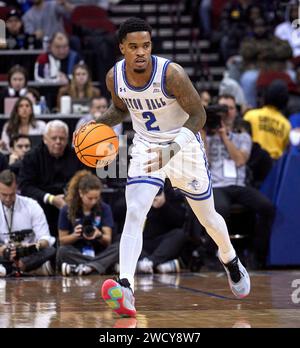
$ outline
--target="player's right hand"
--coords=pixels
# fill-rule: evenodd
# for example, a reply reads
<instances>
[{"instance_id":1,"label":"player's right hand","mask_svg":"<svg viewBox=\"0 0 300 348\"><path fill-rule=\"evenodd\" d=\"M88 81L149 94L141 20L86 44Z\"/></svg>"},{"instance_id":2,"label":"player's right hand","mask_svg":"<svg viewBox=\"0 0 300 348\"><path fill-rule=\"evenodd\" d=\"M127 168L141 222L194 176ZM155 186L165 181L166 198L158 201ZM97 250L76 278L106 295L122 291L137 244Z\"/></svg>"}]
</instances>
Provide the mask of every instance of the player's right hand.
<instances>
[{"instance_id":1,"label":"player's right hand","mask_svg":"<svg viewBox=\"0 0 300 348\"><path fill-rule=\"evenodd\" d=\"M77 135L81 130L82 128L87 126L91 124L95 124L97 122L94 120L92 120L90 121L86 123L85 123L78 128L78 129L73 132L72 143L74 147L75 145L75 139Z\"/></svg>"}]
</instances>

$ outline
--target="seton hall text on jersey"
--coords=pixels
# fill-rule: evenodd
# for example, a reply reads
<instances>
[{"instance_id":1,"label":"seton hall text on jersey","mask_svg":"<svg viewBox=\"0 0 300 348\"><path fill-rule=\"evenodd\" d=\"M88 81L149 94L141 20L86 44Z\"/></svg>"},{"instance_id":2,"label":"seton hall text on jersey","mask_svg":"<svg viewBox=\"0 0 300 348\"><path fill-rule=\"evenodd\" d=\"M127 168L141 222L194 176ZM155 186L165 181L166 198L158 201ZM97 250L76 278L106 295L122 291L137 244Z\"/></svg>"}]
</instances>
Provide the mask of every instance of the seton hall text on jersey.
<instances>
[{"instance_id":1,"label":"seton hall text on jersey","mask_svg":"<svg viewBox=\"0 0 300 348\"><path fill-rule=\"evenodd\" d=\"M166 105L166 101L161 97L161 98L150 99L130 98L126 98L122 97L123 102L126 104L129 109L142 110L156 110L165 106Z\"/></svg>"}]
</instances>

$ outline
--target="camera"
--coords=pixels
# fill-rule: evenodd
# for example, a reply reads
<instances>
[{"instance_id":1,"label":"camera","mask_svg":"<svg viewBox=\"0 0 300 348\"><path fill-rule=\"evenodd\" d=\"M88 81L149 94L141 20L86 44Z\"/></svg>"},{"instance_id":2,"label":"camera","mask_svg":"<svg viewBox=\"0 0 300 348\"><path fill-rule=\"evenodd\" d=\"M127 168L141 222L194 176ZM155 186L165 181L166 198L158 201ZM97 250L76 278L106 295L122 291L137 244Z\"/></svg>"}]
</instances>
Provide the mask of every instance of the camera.
<instances>
[{"instance_id":1,"label":"camera","mask_svg":"<svg viewBox=\"0 0 300 348\"><path fill-rule=\"evenodd\" d=\"M36 245L25 246L17 245L15 246L12 242L3 252L3 258L7 260L10 260L10 256L12 248L14 245L16 248L16 255L15 260L18 260L26 256L28 256L38 251L36 247Z\"/></svg>"},{"instance_id":2,"label":"camera","mask_svg":"<svg viewBox=\"0 0 300 348\"><path fill-rule=\"evenodd\" d=\"M222 127L222 122L221 122L228 114L228 107L225 105L214 104L216 105L211 105L205 108L206 113L207 117L205 127L206 133L209 135L213 135L218 129Z\"/></svg>"},{"instance_id":3,"label":"camera","mask_svg":"<svg viewBox=\"0 0 300 348\"><path fill-rule=\"evenodd\" d=\"M16 248L16 255L15 259L18 260L23 257L28 256L38 251L35 245L25 246L21 244L27 236L28 236L33 233L33 230L28 229L26 230L22 230L9 233L8 234L10 238L10 242L6 248L3 252L3 258L7 260L10 260L11 249L14 247Z\"/></svg>"},{"instance_id":4,"label":"camera","mask_svg":"<svg viewBox=\"0 0 300 348\"><path fill-rule=\"evenodd\" d=\"M95 229L90 218L87 218L85 216L82 222L82 233L83 237L85 237L89 238L94 235Z\"/></svg>"}]
</instances>

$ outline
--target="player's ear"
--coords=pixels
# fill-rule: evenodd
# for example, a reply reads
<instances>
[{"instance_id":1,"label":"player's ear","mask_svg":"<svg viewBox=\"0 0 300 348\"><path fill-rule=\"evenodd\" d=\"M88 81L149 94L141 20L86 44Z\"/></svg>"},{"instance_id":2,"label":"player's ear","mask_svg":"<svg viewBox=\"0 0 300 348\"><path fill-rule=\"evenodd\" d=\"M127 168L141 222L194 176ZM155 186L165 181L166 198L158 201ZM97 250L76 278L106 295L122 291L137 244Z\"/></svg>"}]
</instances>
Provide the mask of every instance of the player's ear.
<instances>
[{"instance_id":1,"label":"player's ear","mask_svg":"<svg viewBox=\"0 0 300 348\"><path fill-rule=\"evenodd\" d=\"M121 42L119 45L120 52L124 55L125 51L124 46Z\"/></svg>"}]
</instances>

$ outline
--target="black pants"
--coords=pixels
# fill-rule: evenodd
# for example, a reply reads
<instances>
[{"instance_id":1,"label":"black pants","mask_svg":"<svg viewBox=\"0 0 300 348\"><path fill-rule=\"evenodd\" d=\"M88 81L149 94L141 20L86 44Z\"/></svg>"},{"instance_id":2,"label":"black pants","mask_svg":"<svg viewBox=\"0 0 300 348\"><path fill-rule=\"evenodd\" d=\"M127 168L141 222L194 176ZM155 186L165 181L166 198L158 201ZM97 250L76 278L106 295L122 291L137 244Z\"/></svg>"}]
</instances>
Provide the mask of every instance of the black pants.
<instances>
[{"instance_id":1,"label":"black pants","mask_svg":"<svg viewBox=\"0 0 300 348\"><path fill-rule=\"evenodd\" d=\"M119 256L119 242L115 242L110 245L104 250L99 253L94 257L83 255L80 250L71 245L63 246L59 247L57 253L57 265L60 269L63 262L76 265L83 264L89 266L96 270L100 274L105 274L108 269L116 263L118 262Z\"/></svg>"},{"instance_id":2,"label":"black pants","mask_svg":"<svg viewBox=\"0 0 300 348\"><path fill-rule=\"evenodd\" d=\"M152 239L145 239L143 242L143 249L141 254L140 259L146 257L153 262L153 266L155 267L160 264L170 260L178 258L184 246L186 241L186 237L183 229L178 228L171 231L165 234L161 235L156 238Z\"/></svg>"},{"instance_id":3,"label":"black pants","mask_svg":"<svg viewBox=\"0 0 300 348\"><path fill-rule=\"evenodd\" d=\"M22 258L20 259L24 265L25 267L24 271L29 272L35 270L41 266L44 263L49 260L54 261L56 250L54 247L48 247L30 255ZM0 257L0 264L1 264L6 268L8 276L13 270L13 263L14 262L5 260L3 257Z\"/></svg>"},{"instance_id":4,"label":"black pants","mask_svg":"<svg viewBox=\"0 0 300 348\"><path fill-rule=\"evenodd\" d=\"M253 248L259 262L264 264L265 263L268 252L271 230L272 225L275 213L275 209L270 200L257 190L251 187L245 187L232 185L227 187L217 188L213 188L215 207L217 212L223 216L226 221L229 218L230 214L231 205L235 203L240 204L254 212L256 215L256 224L253 239Z\"/></svg>"}]
</instances>

